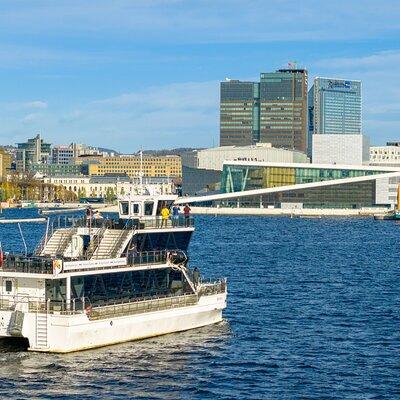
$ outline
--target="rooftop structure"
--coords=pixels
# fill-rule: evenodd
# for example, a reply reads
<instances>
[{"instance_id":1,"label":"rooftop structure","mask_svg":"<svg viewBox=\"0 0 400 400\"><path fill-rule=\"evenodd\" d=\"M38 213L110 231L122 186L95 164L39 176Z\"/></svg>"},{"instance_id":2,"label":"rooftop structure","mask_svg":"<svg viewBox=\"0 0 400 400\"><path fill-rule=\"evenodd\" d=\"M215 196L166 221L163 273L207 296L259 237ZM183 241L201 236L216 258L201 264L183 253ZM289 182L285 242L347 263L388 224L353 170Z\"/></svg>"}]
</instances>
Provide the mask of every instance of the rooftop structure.
<instances>
[{"instance_id":1,"label":"rooftop structure","mask_svg":"<svg viewBox=\"0 0 400 400\"><path fill-rule=\"evenodd\" d=\"M361 165L369 163L369 139L367 136L358 134L313 134L312 157L312 162L319 164L340 164Z\"/></svg>"},{"instance_id":2,"label":"rooftop structure","mask_svg":"<svg viewBox=\"0 0 400 400\"><path fill-rule=\"evenodd\" d=\"M221 146L221 147L199 150L197 155L198 161L198 168L213 170L222 171L224 161L231 161L235 160L248 161L260 161L283 162L310 162L305 153L299 151L275 148L269 143L257 143L256 145L250 146Z\"/></svg>"},{"instance_id":3,"label":"rooftop structure","mask_svg":"<svg viewBox=\"0 0 400 400\"><path fill-rule=\"evenodd\" d=\"M396 166L400 166L400 147L398 142L393 142L388 144L385 146L374 146L370 147L369 160L370 165L379 165Z\"/></svg>"}]
</instances>

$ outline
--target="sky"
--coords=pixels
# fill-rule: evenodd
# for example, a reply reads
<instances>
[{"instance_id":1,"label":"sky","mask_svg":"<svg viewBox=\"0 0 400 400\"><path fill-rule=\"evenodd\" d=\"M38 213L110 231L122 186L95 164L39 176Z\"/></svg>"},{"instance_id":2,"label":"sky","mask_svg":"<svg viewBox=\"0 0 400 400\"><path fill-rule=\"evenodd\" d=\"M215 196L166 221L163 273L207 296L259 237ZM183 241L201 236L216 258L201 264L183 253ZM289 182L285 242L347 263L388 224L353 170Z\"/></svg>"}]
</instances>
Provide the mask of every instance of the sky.
<instances>
[{"instance_id":1,"label":"sky","mask_svg":"<svg viewBox=\"0 0 400 400\"><path fill-rule=\"evenodd\" d=\"M219 82L226 78L258 80L260 72L269 72L286 66L289 61L297 61L299 66L308 68L310 84L315 76L331 77L362 80L363 89L363 131L376 146L400 138L400 0L337 0L333 2L310 0L229 0L0 0L0 144L16 144L40 132L46 141L56 144L75 142L115 149L126 154L141 149L157 149L179 147L209 147L219 145Z\"/></svg>"}]
</instances>

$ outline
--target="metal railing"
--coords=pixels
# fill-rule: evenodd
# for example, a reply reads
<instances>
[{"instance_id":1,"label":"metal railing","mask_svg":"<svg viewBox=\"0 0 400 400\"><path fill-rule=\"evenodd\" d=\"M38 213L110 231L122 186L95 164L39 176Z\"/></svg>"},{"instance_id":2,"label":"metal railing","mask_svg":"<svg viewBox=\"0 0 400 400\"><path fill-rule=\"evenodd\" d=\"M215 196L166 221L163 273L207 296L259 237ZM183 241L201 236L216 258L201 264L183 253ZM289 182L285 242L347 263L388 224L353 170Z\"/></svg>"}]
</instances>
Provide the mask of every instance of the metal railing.
<instances>
[{"instance_id":1,"label":"metal railing","mask_svg":"<svg viewBox=\"0 0 400 400\"><path fill-rule=\"evenodd\" d=\"M177 216L171 216L165 220L160 216L142 217L138 219L138 223L137 228L140 229L154 229L169 228L194 227L194 218L191 216L186 217L181 215Z\"/></svg>"},{"instance_id":2,"label":"metal railing","mask_svg":"<svg viewBox=\"0 0 400 400\"><path fill-rule=\"evenodd\" d=\"M85 297L78 298L74 298L69 301L65 300L46 300L43 298L26 295L0 295L0 310L6 310L11 311L15 310L18 304L25 311L40 313L54 314L54 313L67 315L86 313L90 319L103 319L112 316L116 316L131 315L189 306L197 304L201 296L208 296L226 292L226 279L221 279L216 281L202 282L197 293L175 295L171 294L145 297L138 297L129 299L115 299L106 301L104 304L92 304L89 298Z\"/></svg>"},{"instance_id":3,"label":"metal railing","mask_svg":"<svg viewBox=\"0 0 400 400\"><path fill-rule=\"evenodd\" d=\"M110 317L128 315L132 315L169 309L189 306L197 304L198 300L198 294L184 294L183 295L173 296L162 296L155 298L143 300L144 299L134 299L128 302L102 306L93 306L89 314L89 319L93 320L98 319L104 319Z\"/></svg>"},{"instance_id":4,"label":"metal railing","mask_svg":"<svg viewBox=\"0 0 400 400\"><path fill-rule=\"evenodd\" d=\"M54 258L47 256L30 256L8 254L5 258L0 271L9 272L15 272L43 274L53 274L53 264ZM127 263L119 266L107 266L107 265L90 268L89 266L83 267L79 269L74 268L74 272L97 269L95 270L101 270L113 268L126 268L127 266L161 264L165 264L167 260L167 250L156 251L135 252L128 253L127 259Z\"/></svg>"},{"instance_id":5,"label":"metal railing","mask_svg":"<svg viewBox=\"0 0 400 400\"><path fill-rule=\"evenodd\" d=\"M49 234L52 234L56 229L74 227L76 228L81 227L102 228L104 227L110 229L130 229L134 228L139 229L173 227L190 227L194 226L194 220L193 216L177 215L179 216L171 216L168 218L163 220L162 216L141 216L136 218L122 219L116 220L112 218L89 218L83 217L59 216L53 220L49 227Z\"/></svg>"},{"instance_id":6,"label":"metal railing","mask_svg":"<svg viewBox=\"0 0 400 400\"><path fill-rule=\"evenodd\" d=\"M41 297L37 297L26 295L0 295L0 310L6 310L11 311L15 310L18 305L25 311L40 313L47 313L76 314L87 313L91 306L90 300L86 297L70 299L72 301L60 300L46 300Z\"/></svg>"},{"instance_id":7,"label":"metal railing","mask_svg":"<svg viewBox=\"0 0 400 400\"><path fill-rule=\"evenodd\" d=\"M227 288L227 283L226 278L221 278L223 279L213 280L202 280L198 292L199 296L204 296L217 294L221 293L225 293Z\"/></svg>"},{"instance_id":8,"label":"metal railing","mask_svg":"<svg viewBox=\"0 0 400 400\"><path fill-rule=\"evenodd\" d=\"M2 266L0 270L7 272L21 272L26 273L49 274L53 274L53 259L49 257L43 256L35 256L29 257L18 255L8 254L5 258Z\"/></svg>"}]
</instances>

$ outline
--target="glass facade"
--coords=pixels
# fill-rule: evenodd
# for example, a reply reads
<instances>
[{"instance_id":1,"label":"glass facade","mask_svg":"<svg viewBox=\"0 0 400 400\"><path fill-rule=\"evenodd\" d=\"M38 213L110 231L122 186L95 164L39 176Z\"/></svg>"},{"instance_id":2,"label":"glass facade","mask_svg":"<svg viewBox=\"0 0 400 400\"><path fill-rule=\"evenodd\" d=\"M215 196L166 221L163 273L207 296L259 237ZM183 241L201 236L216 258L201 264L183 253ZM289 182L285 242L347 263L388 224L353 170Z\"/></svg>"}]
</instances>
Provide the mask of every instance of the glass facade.
<instances>
[{"instance_id":1,"label":"glass facade","mask_svg":"<svg viewBox=\"0 0 400 400\"><path fill-rule=\"evenodd\" d=\"M312 108L313 127L312 128L313 134L361 134L362 125L361 122L361 100L361 82L341 79L319 78L315 78L313 87L310 90L309 96L312 97L313 102L309 104L309 112Z\"/></svg>"},{"instance_id":2,"label":"glass facade","mask_svg":"<svg viewBox=\"0 0 400 400\"><path fill-rule=\"evenodd\" d=\"M234 80L221 83L220 124L220 146L237 145L250 145L258 142L271 143L273 146L306 151L307 133L307 70L297 69L285 69L270 73L260 73L260 83L254 82L242 82Z\"/></svg>"},{"instance_id":3,"label":"glass facade","mask_svg":"<svg viewBox=\"0 0 400 400\"><path fill-rule=\"evenodd\" d=\"M322 168L279 166L246 166L225 164L222 174L221 187L222 192L227 193L302 184L374 175L382 173L381 171L371 170ZM313 207L323 206L328 207L348 207L373 206L375 201L375 180L322 187L276 193L262 196L262 201L267 204L274 204L284 202L301 202L306 206ZM259 204L259 199L249 199L241 201Z\"/></svg>"},{"instance_id":4,"label":"glass facade","mask_svg":"<svg viewBox=\"0 0 400 400\"><path fill-rule=\"evenodd\" d=\"M328 186L316 188L312 188L305 190L296 190L267 194L255 197L240 198L240 207L254 207L259 208L261 203L265 207L272 205L276 207L280 207L282 203L302 203L304 208L342 208L355 209L363 207L370 207L375 205L375 181L369 181ZM230 201L227 205L237 206L237 201Z\"/></svg>"},{"instance_id":5,"label":"glass facade","mask_svg":"<svg viewBox=\"0 0 400 400\"><path fill-rule=\"evenodd\" d=\"M257 125L258 121L259 106L258 95L258 84L251 82L228 81L221 83L220 92L221 99L220 108L220 142L222 146L227 145L234 145L238 146L245 145L250 145L257 141L258 135Z\"/></svg>"}]
</instances>

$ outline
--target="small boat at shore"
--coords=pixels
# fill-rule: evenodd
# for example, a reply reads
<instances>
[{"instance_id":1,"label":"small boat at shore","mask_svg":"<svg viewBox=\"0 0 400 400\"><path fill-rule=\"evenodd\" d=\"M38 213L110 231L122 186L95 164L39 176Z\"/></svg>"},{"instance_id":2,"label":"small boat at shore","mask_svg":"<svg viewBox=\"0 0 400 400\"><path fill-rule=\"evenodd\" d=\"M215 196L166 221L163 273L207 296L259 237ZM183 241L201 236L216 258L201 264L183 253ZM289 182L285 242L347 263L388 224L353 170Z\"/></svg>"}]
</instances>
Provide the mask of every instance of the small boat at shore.
<instances>
[{"instance_id":1,"label":"small boat at shore","mask_svg":"<svg viewBox=\"0 0 400 400\"><path fill-rule=\"evenodd\" d=\"M400 221L400 184L398 185L397 194L397 206L395 209L383 214L378 214L374 215L374 219L377 220L396 220Z\"/></svg>"},{"instance_id":2,"label":"small boat at shore","mask_svg":"<svg viewBox=\"0 0 400 400\"><path fill-rule=\"evenodd\" d=\"M30 218L10 219L6 219L0 218L0 224L4 224L23 223L43 223L47 222L47 218L43 217L38 217L40 218Z\"/></svg>"}]
</instances>

